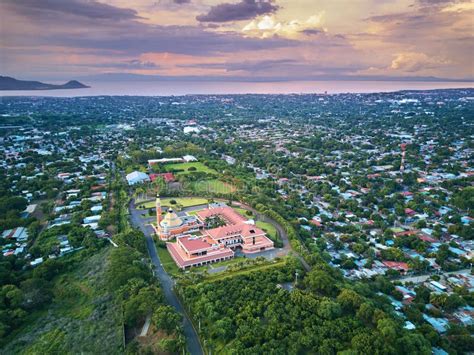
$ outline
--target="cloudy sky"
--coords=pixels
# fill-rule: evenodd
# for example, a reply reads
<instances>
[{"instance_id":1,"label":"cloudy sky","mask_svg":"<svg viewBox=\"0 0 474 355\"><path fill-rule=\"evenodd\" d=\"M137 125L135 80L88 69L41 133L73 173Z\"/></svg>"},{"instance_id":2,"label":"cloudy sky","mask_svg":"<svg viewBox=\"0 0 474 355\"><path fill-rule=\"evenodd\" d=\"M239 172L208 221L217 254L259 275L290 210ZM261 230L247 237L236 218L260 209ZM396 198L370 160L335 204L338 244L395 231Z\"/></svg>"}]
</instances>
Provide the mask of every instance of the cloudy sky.
<instances>
[{"instance_id":1,"label":"cloudy sky","mask_svg":"<svg viewBox=\"0 0 474 355\"><path fill-rule=\"evenodd\" d=\"M388 76L397 78L429 76L458 79L474 79L474 1L464 0L129 0L0 0L2 19L0 23L0 74L26 79L70 79L105 73L128 73L208 80L214 78L221 80L294 80L317 78L375 77Z\"/></svg>"}]
</instances>

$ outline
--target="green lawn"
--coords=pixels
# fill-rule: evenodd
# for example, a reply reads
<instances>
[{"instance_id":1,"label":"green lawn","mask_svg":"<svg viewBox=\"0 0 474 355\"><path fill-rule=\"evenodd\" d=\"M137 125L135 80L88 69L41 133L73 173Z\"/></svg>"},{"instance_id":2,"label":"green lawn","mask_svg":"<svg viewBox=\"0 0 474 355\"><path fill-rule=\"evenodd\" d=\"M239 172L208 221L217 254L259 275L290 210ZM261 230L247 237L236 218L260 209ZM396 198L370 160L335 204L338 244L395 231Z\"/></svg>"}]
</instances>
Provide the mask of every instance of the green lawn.
<instances>
[{"instance_id":1,"label":"green lawn","mask_svg":"<svg viewBox=\"0 0 474 355\"><path fill-rule=\"evenodd\" d=\"M266 232L270 239L274 241L274 242L280 240L276 228L271 224L266 222L260 221L256 221L256 226L260 228ZM254 217L253 215L247 215L247 210L246 210L242 208L234 207L234 211L235 210L240 214L246 218L251 219L255 218Z\"/></svg>"},{"instance_id":2,"label":"green lawn","mask_svg":"<svg viewBox=\"0 0 474 355\"><path fill-rule=\"evenodd\" d=\"M160 261L167 273L173 276L175 276L179 274L180 270L166 248L164 248L157 246L157 250Z\"/></svg>"},{"instance_id":3,"label":"green lawn","mask_svg":"<svg viewBox=\"0 0 474 355\"><path fill-rule=\"evenodd\" d=\"M191 183L191 188L197 193L204 192L208 193L212 193L227 194L235 191L235 187L227 183L221 181L217 179L212 179L210 180L206 180L194 182Z\"/></svg>"},{"instance_id":4,"label":"green lawn","mask_svg":"<svg viewBox=\"0 0 474 355\"><path fill-rule=\"evenodd\" d=\"M242 208L237 207L233 207L234 210L238 212L238 213L246 218L251 219L253 218L253 213L252 215L248 215L246 212L248 211Z\"/></svg>"},{"instance_id":5,"label":"green lawn","mask_svg":"<svg viewBox=\"0 0 474 355\"><path fill-rule=\"evenodd\" d=\"M175 173L177 175L191 174L194 172L202 172L210 174L217 174L217 172L200 162L189 162L189 163L167 164L164 165L164 168L166 171ZM187 170L192 167L196 168L196 170L192 171Z\"/></svg>"},{"instance_id":6,"label":"green lawn","mask_svg":"<svg viewBox=\"0 0 474 355\"><path fill-rule=\"evenodd\" d=\"M258 221L256 223L257 227L258 227L264 230L272 240L276 240L277 238L277 231L275 227L271 224L266 222Z\"/></svg>"},{"instance_id":7,"label":"green lawn","mask_svg":"<svg viewBox=\"0 0 474 355\"><path fill-rule=\"evenodd\" d=\"M169 202L174 199L177 203L177 204L182 206L183 207L188 207L200 205L208 203L208 199L202 198L193 197L187 198L181 198L175 197L177 198L162 198L161 200L161 204L163 207L167 207L174 206ZM149 201L139 205L140 207L142 206L145 208L154 208L155 206L155 201Z\"/></svg>"}]
</instances>

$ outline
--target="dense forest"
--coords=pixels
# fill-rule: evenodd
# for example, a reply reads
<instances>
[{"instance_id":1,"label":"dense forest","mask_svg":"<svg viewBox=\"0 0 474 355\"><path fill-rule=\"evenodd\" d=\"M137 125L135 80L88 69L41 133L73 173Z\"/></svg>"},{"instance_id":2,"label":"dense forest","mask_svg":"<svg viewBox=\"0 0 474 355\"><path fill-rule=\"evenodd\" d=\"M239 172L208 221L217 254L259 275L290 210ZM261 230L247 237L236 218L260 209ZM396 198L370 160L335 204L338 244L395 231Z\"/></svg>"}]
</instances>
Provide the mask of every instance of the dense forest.
<instances>
[{"instance_id":1,"label":"dense forest","mask_svg":"<svg viewBox=\"0 0 474 355\"><path fill-rule=\"evenodd\" d=\"M190 303L193 314L202 320L203 333L217 351L232 354L298 354L309 353L332 354L345 350L349 353L370 354L383 353L387 354L410 353L431 354L430 345L420 334L404 332L403 324L388 313L379 308L374 302L351 289L336 286L342 282L330 276L332 270L314 269L289 292L283 285L292 285L294 267L287 267L266 272L251 273L210 283L204 282L184 289L184 298Z\"/></svg>"},{"instance_id":2,"label":"dense forest","mask_svg":"<svg viewBox=\"0 0 474 355\"><path fill-rule=\"evenodd\" d=\"M295 284L295 270L301 275L302 271L295 260L282 267L220 279L212 282L204 281L193 285L187 280L180 281L179 290L191 310L195 322L201 324L201 336L205 339L210 351L222 354L306 354L310 353L327 354L431 354L431 347L445 343L433 330L425 326L414 332L404 329L404 321L393 312L388 298L376 294L382 290L387 292L394 287L389 281L381 279L370 284L345 282L338 271L323 264L317 265ZM473 345L467 330L452 330L452 353L464 353Z\"/></svg>"}]
</instances>

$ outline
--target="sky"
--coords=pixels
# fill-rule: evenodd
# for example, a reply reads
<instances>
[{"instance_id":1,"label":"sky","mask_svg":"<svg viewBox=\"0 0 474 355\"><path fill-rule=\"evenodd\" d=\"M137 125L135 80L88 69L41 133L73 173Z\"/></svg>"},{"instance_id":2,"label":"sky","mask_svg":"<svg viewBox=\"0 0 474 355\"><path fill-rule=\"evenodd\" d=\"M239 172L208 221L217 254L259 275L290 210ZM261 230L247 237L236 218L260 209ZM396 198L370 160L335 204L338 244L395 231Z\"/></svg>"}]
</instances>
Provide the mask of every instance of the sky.
<instances>
[{"instance_id":1,"label":"sky","mask_svg":"<svg viewBox=\"0 0 474 355\"><path fill-rule=\"evenodd\" d=\"M324 78L333 79L432 77L469 80L474 78L474 1L466 0L132 0L0 0L0 75L7 75L22 79L41 80L61 80L95 76L107 73L127 73L165 77L169 80L290 81Z\"/></svg>"}]
</instances>

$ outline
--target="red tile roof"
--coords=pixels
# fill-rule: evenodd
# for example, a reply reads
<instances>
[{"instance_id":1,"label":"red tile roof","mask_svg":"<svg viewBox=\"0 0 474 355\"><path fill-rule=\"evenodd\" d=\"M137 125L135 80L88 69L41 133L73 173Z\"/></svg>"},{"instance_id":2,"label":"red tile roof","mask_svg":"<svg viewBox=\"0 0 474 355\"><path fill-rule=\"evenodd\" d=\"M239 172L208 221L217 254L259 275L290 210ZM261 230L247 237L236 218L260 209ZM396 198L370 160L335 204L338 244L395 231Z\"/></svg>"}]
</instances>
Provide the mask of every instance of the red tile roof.
<instances>
[{"instance_id":1,"label":"red tile roof","mask_svg":"<svg viewBox=\"0 0 474 355\"><path fill-rule=\"evenodd\" d=\"M212 248L212 244L208 243L206 239L205 238L189 236L179 237L179 241L187 251L191 253L196 252L200 250Z\"/></svg>"},{"instance_id":2,"label":"red tile roof","mask_svg":"<svg viewBox=\"0 0 474 355\"><path fill-rule=\"evenodd\" d=\"M421 240L429 243L434 243L439 241L431 237L430 236L423 233L420 234L416 236Z\"/></svg>"},{"instance_id":3,"label":"red tile roof","mask_svg":"<svg viewBox=\"0 0 474 355\"><path fill-rule=\"evenodd\" d=\"M383 264L387 267L392 269L399 270L408 271L409 269L409 268L408 264L404 262L388 261L382 261Z\"/></svg>"},{"instance_id":4,"label":"red tile roof","mask_svg":"<svg viewBox=\"0 0 474 355\"><path fill-rule=\"evenodd\" d=\"M171 182L175 180L175 178L173 174L168 172L169 173L160 173L158 174L154 173L149 175L151 181L154 181L156 178L161 177L165 180L166 183Z\"/></svg>"},{"instance_id":5,"label":"red tile roof","mask_svg":"<svg viewBox=\"0 0 474 355\"><path fill-rule=\"evenodd\" d=\"M205 221L207 218L219 216L226 220L227 223L233 225L241 223L246 221L246 219L230 207L226 206L220 207L211 208L200 211L195 214L201 221Z\"/></svg>"},{"instance_id":6,"label":"red tile roof","mask_svg":"<svg viewBox=\"0 0 474 355\"><path fill-rule=\"evenodd\" d=\"M212 239L217 240L228 236L239 235L245 238L253 236L264 235L265 233L264 231L254 225L250 224L242 223L234 225L228 225L208 230L206 232Z\"/></svg>"},{"instance_id":7,"label":"red tile roof","mask_svg":"<svg viewBox=\"0 0 474 355\"><path fill-rule=\"evenodd\" d=\"M226 248L217 250L211 254L209 254L202 256L187 258L186 254L180 252L177 243L167 243L167 248L175 262L177 263L179 267L183 268L187 266L190 266L205 262L210 261L218 260L222 258L230 258L234 256L234 252L231 250Z\"/></svg>"},{"instance_id":8,"label":"red tile roof","mask_svg":"<svg viewBox=\"0 0 474 355\"><path fill-rule=\"evenodd\" d=\"M318 227L321 227L322 225L322 223L321 222L314 219L312 219L308 222Z\"/></svg>"},{"instance_id":9,"label":"red tile roof","mask_svg":"<svg viewBox=\"0 0 474 355\"><path fill-rule=\"evenodd\" d=\"M419 233L419 230L409 230L407 231L397 232L394 234L396 238L397 237L406 236L415 235Z\"/></svg>"}]
</instances>

